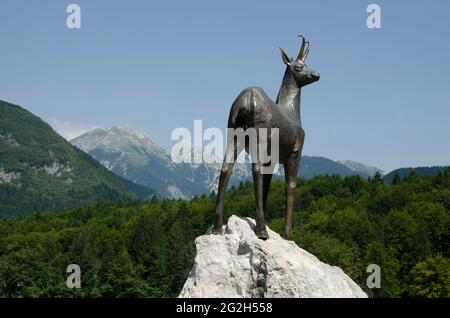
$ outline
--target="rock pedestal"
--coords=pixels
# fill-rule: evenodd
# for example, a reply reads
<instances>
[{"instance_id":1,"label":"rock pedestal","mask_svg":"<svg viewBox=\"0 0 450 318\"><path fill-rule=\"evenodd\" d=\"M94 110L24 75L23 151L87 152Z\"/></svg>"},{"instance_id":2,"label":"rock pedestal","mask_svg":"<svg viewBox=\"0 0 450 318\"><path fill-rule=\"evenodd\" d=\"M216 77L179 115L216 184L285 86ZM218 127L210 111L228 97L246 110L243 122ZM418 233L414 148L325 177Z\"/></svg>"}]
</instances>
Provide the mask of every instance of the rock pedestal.
<instances>
[{"instance_id":1,"label":"rock pedestal","mask_svg":"<svg viewBox=\"0 0 450 318\"><path fill-rule=\"evenodd\" d=\"M313 255L298 247L294 242L285 240L281 236L267 228L269 235L269 239L265 241L258 239L254 233L255 221L250 218L242 218L232 215L223 229L223 235L217 235L207 234L199 237L195 240L197 251L194 265L182 290L179 297L211 297L215 298L242 297L250 298L267 297L301 297L305 298L318 297L350 298L367 296L359 286L354 282L338 267L329 265L322 262Z\"/></svg>"}]
</instances>

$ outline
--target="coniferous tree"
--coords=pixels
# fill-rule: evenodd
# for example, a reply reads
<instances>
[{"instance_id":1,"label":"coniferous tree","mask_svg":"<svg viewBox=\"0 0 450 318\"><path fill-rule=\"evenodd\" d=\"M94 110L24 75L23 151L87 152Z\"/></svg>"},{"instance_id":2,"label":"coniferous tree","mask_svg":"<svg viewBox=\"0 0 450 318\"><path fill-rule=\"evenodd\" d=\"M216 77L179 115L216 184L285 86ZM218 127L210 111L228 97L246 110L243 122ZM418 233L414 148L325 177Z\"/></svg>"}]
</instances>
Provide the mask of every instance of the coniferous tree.
<instances>
[{"instance_id":1,"label":"coniferous tree","mask_svg":"<svg viewBox=\"0 0 450 318\"><path fill-rule=\"evenodd\" d=\"M401 182L401 178L399 173L397 172L396 172L393 179L392 183L393 185L400 184Z\"/></svg>"}]
</instances>

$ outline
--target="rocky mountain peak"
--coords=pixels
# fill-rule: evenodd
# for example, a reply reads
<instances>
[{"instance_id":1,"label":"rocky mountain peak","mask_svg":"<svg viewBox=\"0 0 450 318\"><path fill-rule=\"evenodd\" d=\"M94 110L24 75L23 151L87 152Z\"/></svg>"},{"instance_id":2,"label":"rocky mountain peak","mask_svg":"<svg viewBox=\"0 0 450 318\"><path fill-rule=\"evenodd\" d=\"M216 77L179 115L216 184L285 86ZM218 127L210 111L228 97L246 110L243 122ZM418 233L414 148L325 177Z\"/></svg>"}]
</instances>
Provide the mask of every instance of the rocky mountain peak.
<instances>
[{"instance_id":1,"label":"rocky mountain peak","mask_svg":"<svg viewBox=\"0 0 450 318\"><path fill-rule=\"evenodd\" d=\"M156 145L145 132L120 126L114 126L116 127L104 128L95 128L71 140L71 143L84 151L89 152L96 148L100 148L119 151L131 147L135 147L140 148L167 158L167 155L164 149Z\"/></svg>"}]
</instances>

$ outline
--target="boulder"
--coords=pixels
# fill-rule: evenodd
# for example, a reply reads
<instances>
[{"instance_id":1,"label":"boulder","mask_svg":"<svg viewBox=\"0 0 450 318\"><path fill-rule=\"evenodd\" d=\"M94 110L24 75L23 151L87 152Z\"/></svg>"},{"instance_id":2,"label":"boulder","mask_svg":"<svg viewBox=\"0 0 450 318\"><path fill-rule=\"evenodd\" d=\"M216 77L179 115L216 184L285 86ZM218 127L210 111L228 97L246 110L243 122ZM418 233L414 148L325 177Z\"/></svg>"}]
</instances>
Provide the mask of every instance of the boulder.
<instances>
[{"instance_id":1,"label":"boulder","mask_svg":"<svg viewBox=\"0 0 450 318\"><path fill-rule=\"evenodd\" d=\"M255 298L270 297L295 298L299 297L308 298L324 297L341 298L367 297L363 290L338 267L325 264L313 255L297 246L294 242L283 239L280 235L267 228L269 235L269 240L259 240L254 233L255 223L254 219L231 216L223 229L222 235L206 234L195 239L197 251L193 267L179 297L186 297L199 298L203 297L224 298Z\"/></svg>"}]
</instances>

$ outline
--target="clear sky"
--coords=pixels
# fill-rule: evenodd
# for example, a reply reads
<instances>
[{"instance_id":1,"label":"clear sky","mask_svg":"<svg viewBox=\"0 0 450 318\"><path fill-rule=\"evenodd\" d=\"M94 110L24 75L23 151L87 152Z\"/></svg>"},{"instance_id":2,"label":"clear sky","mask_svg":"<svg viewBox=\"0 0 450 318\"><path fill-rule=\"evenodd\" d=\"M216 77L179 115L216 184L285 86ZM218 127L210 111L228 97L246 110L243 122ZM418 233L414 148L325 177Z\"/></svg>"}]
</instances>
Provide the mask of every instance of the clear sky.
<instances>
[{"instance_id":1,"label":"clear sky","mask_svg":"<svg viewBox=\"0 0 450 318\"><path fill-rule=\"evenodd\" d=\"M262 86L274 100L279 88L284 69L278 50L279 45L294 57L299 47L298 34L302 33L312 41L312 50L308 60L309 66L321 73L321 81L302 89L302 120L306 134L304 154L359 161L388 171L397 167L450 164L450 1L361 1L299 1L158 1L42 0L38 1L0 0L0 99L21 105L57 127L66 135L74 135L90 127L119 125L146 131L156 143L168 148L175 143L169 139L171 131L178 126L193 129L193 119L202 119L205 127L225 128L230 106L241 90L248 86ZM81 8L81 29L68 29L66 25L66 6L76 2ZM381 6L381 29L368 29L366 8L371 2Z\"/></svg>"}]
</instances>

